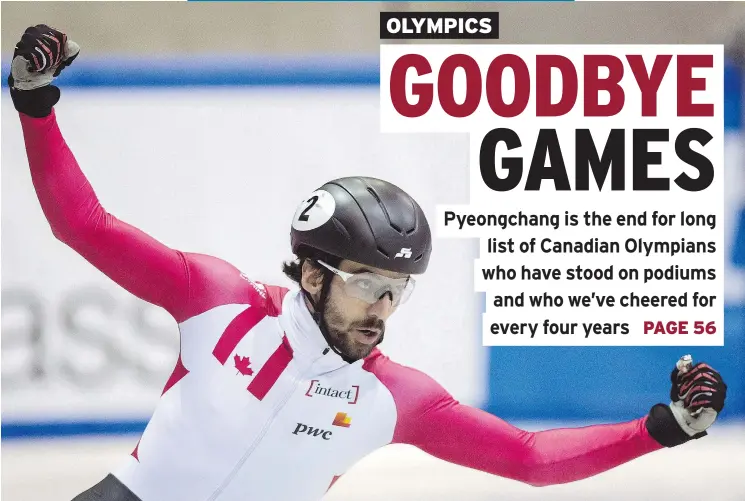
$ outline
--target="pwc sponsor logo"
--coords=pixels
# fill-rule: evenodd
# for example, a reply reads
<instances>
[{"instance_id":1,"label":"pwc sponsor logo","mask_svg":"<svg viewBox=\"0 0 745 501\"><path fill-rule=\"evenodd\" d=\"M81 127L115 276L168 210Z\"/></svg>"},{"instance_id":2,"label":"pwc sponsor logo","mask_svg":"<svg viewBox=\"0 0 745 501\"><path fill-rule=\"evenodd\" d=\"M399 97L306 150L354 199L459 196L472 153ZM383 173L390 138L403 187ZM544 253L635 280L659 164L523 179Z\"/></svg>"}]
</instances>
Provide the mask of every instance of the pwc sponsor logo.
<instances>
[{"instance_id":1,"label":"pwc sponsor logo","mask_svg":"<svg viewBox=\"0 0 745 501\"><path fill-rule=\"evenodd\" d=\"M309 387L305 395L308 397L321 396L346 400L348 404L356 404L359 393L359 385L352 385L350 389L341 390L330 387L326 387L320 384L319 380L311 380Z\"/></svg>"},{"instance_id":2,"label":"pwc sponsor logo","mask_svg":"<svg viewBox=\"0 0 745 501\"><path fill-rule=\"evenodd\" d=\"M297 435L305 434L309 436L322 438L324 440L329 440L333 434L333 431L318 428L298 422L292 434ZM332 426L347 428L351 427L351 417L343 412L337 412L332 422Z\"/></svg>"},{"instance_id":3,"label":"pwc sponsor logo","mask_svg":"<svg viewBox=\"0 0 745 501\"><path fill-rule=\"evenodd\" d=\"M320 437L325 440L329 440L334 432L322 429L313 427L302 423L297 423L295 429L292 433L295 435L304 434L314 437Z\"/></svg>"}]
</instances>

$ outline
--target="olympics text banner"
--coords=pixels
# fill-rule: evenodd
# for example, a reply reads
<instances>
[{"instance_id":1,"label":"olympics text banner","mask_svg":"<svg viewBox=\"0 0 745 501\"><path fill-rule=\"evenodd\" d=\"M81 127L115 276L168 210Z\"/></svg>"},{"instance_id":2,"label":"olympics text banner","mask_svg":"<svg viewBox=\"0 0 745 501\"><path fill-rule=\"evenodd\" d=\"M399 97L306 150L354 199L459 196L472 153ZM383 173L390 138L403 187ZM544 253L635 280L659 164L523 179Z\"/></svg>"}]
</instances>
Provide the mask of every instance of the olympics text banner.
<instances>
[{"instance_id":1,"label":"olympics text banner","mask_svg":"<svg viewBox=\"0 0 745 501\"><path fill-rule=\"evenodd\" d=\"M380 49L381 87L381 130L388 133L444 132L470 134L470 205L439 205L434 225L437 237L480 238L480 255L473 268L475 291L485 293L482 336L485 345L556 346L723 346L723 197L723 47L719 45L421 45L383 44Z\"/></svg>"}]
</instances>

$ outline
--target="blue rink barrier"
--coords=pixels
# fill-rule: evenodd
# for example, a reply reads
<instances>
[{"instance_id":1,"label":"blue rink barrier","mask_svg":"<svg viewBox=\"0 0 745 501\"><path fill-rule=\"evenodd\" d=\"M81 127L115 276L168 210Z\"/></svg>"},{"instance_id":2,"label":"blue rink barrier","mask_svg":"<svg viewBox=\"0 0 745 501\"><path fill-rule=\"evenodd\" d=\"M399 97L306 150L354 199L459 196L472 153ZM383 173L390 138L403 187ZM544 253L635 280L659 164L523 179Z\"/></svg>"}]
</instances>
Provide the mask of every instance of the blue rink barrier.
<instances>
[{"instance_id":1,"label":"blue rink barrier","mask_svg":"<svg viewBox=\"0 0 745 501\"><path fill-rule=\"evenodd\" d=\"M484 409L506 419L520 420L609 421L632 419L644 415L654 403L665 401L669 391L668 377L674 363L682 354L691 353L695 360L705 360L721 371L729 386L727 404L721 418L745 419L745 305L728 305L725 310L725 347L662 348L654 347L568 347L498 347L488 348L488 367L486 375L487 397ZM377 58L286 58L273 56L241 58L158 58L147 60L125 58L75 61L74 67L63 72L57 81L63 89L165 88L247 86L305 87L310 86L379 86L379 70ZM141 420L111 421L92 421L2 422L2 439L38 437L140 433L147 423ZM730 131L742 130L743 83L741 70L727 63L724 76L725 98L725 128ZM738 218L736 243L727 258L736 266L745 267L745 199ZM2 66L2 87L6 90L9 64Z\"/></svg>"},{"instance_id":2,"label":"blue rink barrier","mask_svg":"<svg viewBox=\"0 0 745 501\"><path fill-rule=\"evenodd\" d=\"M694 361L705 361L720 371L728 386L726 406L721 415L721 419L745 419L745 307L730 307L725 309L725 347L489 347L489 395L484 409L505 419L579 421L609 421L633 419L644 415L653 404L669 402L670 374L676 361L684 354L692 354Z\"/></svg>"},{"instance_id":3,"label":"blue rink barrier","mask_svg":"<svg viewBox=\"0 0 745 501\"><path fill-rule=\"evenodd\" d=\"M99 435L115 435L142 434L148 422L144 420L91 420L89 421L60 421L14 422L2 424L2 440L17 439L65 437Z\"/></svg>"},{"instance_id":4,"label":"blue rink barrier","mask_svg":"<svg viewBox=\"0 0 745 501\"><path fill-rule=\"evenodd\" d=\"M78 59L54 81L63 89L68 88L96 89L135 88L233 87L260 86L379 86L379 69L377 57L340 57L314 56L302 57L264 56L228 57L216 55L198 58L178 56L156 57L149 59L126 57L112 57L104 59ZM2 64L2 86L6 88L10 65Z\"/></svg>"}]
</instances>

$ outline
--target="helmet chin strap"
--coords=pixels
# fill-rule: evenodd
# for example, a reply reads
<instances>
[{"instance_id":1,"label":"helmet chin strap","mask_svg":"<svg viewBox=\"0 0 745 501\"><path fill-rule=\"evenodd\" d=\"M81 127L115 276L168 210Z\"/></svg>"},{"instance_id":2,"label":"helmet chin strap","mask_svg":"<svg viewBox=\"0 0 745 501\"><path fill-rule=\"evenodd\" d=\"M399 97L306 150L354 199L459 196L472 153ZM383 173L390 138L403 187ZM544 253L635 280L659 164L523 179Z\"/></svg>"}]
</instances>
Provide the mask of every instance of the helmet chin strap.
<instances>
[{"instance_id":1,"label":"helmet chin strap","mask_svg":"<svg viewBox=\"0 0 745 501\"><path fill-rule=\"evenodd\" d=\"M343 359L347 363L352 363L356 360L351 359L342 353L337 347L329 334L325 320L325 307L330 283L329 279L324 281L318 302L315 301L310 293L304 289L302 289L303 293L313 308L313 312L311 314L329 347L333 351Z\"/></svg>"}]
</instances>

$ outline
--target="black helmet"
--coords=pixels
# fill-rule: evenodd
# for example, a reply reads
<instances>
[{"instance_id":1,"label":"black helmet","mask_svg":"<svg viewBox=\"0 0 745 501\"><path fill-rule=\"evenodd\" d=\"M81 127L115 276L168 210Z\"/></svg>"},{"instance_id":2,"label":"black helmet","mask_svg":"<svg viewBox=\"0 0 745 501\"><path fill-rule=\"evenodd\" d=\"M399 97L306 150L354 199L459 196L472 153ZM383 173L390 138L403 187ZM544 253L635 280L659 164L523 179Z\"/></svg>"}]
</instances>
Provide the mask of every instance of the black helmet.
<instances>
[{"instance_id":1,"label":"black helmet","mask_svg":"<svg viewBox=\"0 0 745 501\"><path fill-rule=\"evenodd\" d=\"M293 218L291 232L291 246L294 253L304 246L341 258L389 271L410 274L422 274L426 270L432 248L430 228L423 211L413 198L396 186L386 181L369 177L347 177L329 181L302 201Z\"/></svg>"}]
</instances>

